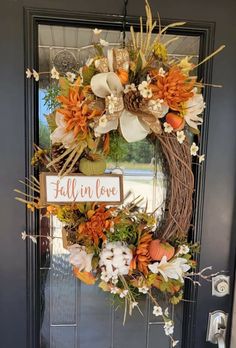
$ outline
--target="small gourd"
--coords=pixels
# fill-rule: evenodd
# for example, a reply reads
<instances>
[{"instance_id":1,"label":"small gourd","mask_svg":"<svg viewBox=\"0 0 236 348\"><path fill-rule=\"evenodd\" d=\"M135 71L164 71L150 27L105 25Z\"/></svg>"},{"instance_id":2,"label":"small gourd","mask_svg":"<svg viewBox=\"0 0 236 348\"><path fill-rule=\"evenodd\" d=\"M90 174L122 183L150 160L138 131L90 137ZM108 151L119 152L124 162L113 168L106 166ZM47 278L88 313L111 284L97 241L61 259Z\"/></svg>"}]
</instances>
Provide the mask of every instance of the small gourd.
<instances>
[{"instance_id":1,"label":"small gourd","mask_svg":"<svg viewBox=\"0 0 236 348\"><path fill-rule=\"evenodd\" d=\"M172 112L171 112L166 115L166 122L171 125L174 130L174 131L178 131L183 129L185 124L185 122L184 118L177 114Z\"/></svg>"},{"instance_id":2,"label":"small gourd","mask_svg":"<svg viewBox=\"0 0 236 348\"><path fill-rule=\"evenodd\" d=\"M128 83L129 75L128 77L128 72L125 70L120 68L120 69L117 70L116 73L118 76L122 84L124 85Z\"/></svg>"},{"instance_id":3,"label":"small gourd","mask_svg":"<svg viewBox=\"0 0 236 348\"><path fill-rule=\"evenodd\" d=\"M84 174L85 175L100 175L104 173L106 169L106 161L101 157L99 158L94 160L85 158L83 158L80 160L79 167L80 172Z\"/></svg>"},{"instance_id":4,"label":"small gourd","mask_svg":"<svg viewBox=\"0 0 236 348\"><path fill-rule=\"evenodd\" d=\"M164 257L162 256L166 256L167 260L169 260L174 256L175 252L175 248L172 246L167 242L162 242L158 239L154 240L152 240L149 246L149 253L152 259L152 260L159 261Z\"/></svg>"}]
</instances>

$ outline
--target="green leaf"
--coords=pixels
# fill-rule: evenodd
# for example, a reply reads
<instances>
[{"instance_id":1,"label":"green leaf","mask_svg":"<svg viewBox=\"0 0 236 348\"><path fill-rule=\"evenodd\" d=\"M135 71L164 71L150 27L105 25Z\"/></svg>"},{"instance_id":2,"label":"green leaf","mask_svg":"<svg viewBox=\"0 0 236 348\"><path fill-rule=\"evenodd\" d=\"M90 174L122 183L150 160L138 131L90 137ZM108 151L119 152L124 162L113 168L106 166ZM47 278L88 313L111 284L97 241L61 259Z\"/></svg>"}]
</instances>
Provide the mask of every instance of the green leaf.
<instances>
[{"instance_id":1,"label":"green leaf","mask_svg":"<svg viewBox=\"0 0 236 348\"><path fill-rule=\"evenodd\" d=\"M52 113L48 115L45 115L50 131L53 132L57 127L57 125L55 121L55 112Z\"/></svg>"},{"instance_id":2,"label":"green leaf","mask_svg":"<svg viewBox=\"0 0 236 348\"><path fill-rule=\"evenodd\" d=\"M198 129L194 129L196 128L189 127L189 129L191 132L192 133L195 135L199 135L200 134L200 130Z\"/></svg>"},{"instance_id":3,"label":"green leaf","mask_svg":"<svg viewBox=\"0 0 236 348\"><path fill-rule=\"evenodd\" d=\"M107 292L105 291L110 291L110 289L108 285L105 281L101 281L98 286L100 288L104 291Z\"/></svg>"},{"instance_id":4,"label":"green leaf","mask_svg":"<svg viewBox=\"0 0 236 348\"><path fill-rule=\"evenodd\" d=\"M60 90L60 95L62 95L66 97L68 96L69 92L70 83L69 82L66 78L62 77L61 76L59 80Z\"/></svg>"},{"instance_id":5,"label":"green leaf","mask_svg":"<svg viewBox=\"0 0 236 348\"><path fill-rule=\"evenodd\" d=\"M83 81L83 85L89 85L93 76L94 76L96 69L95 71L95 67L94 64L89 65L91 66L84 66L82 71Z\"/></svg>"}]
</instances>

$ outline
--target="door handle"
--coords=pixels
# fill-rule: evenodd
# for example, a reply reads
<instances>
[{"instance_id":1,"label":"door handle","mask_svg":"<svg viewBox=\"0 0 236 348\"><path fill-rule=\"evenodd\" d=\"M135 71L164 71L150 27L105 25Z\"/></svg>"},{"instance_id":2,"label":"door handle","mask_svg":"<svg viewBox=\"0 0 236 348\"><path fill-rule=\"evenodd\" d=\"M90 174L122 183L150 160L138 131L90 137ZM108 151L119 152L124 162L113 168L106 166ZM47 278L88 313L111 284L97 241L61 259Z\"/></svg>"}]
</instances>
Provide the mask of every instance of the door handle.
<instances>
[{"instance_id":1,"label":"door handle","mask_svg":"<svg viewBox=\"0 0 236 348\"><path fill-rule=\"evenodd\" d=\"M226 348L225 341L225 340L222 334L215 334L215 338L216 338L218 344L218 348Z\"/></svg>"},{"instance_id":2,"label":"door handle","mask_svg":"<svg viewBox=\"0 0 236 348\"><path fill-rule=\"evenodd\" d=\"M219 310L211 313L209 313L208 324L207 334L206 341L218 345L218 348L226 348L225 339L227 327L227 324L228 314L224 312Z\"/></svg>"}]
</instances>

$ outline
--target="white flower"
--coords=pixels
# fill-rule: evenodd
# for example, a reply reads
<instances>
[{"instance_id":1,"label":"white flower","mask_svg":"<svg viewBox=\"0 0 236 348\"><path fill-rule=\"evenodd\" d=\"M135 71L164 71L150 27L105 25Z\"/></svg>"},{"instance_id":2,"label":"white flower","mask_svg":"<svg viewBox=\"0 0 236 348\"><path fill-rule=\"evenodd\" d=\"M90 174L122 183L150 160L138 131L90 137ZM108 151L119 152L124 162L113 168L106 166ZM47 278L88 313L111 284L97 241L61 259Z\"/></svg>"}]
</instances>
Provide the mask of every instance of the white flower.
<instances>
[{"instance_id":1,"label":"white flower","mask_svg":"<svg viewBox=\"0 0 236 348\"><path fill-rule=\"evenodd\" d=\"M183 244L182 246L181 244L177 253L179 255L183 255L188 254L190 250L188 246L188 245Z\"/></svg>"},{"instance_id":2,"label":"white flower","mask_svg":"<svg viewBox=\"0 0 236 348\"><path fill-rule=\"evenodd\" d=\"M35 80L35 81L39 81L39 73L33 69L33 76Z\"/></svg>"},{"instance_id":3,"label":"white flower","mask_svg":"<svg viewBox=\"0 0 236 348\"><path fill-rule=\"evenodd\" d=\"M169 124L170 123L164 122L163 126L164 124L164 131L167 133L171 133L173 131L173 127Z\"/></svg>"},{"instance_id":4,"label":"white flower","mask_svg":"<svg viewBox=\"0 0 236 348\"><path fill-rule=\"evenodd\" d=\"M176 347L176 346L179 342L179 340L172 340L172 347Z\"/></svg>"},{"instance_id":5,"label":"white flower","mask_svg":"<svg viewBox=\"0 0 236 348\"><path fill-rule=\"evenodd\" d=\"M197 143L193 142L190 149L190 152L192 156L196 156L199 149L199 147L195 144Z\"/></svg>"},{"instance_id":6,"label":"white flower","mask_svg":"<svg viewBox=\"0 0 236 348\"><path fill-rule=\"evenodd\" d=\"M205 154L200 155L198 157L199 163L202 163L205 159Z\"/></svg>"},{"instance_id":7,"label":"white flower","mask_svg":"<svg viewBox=\"0 0 236 348\"><path fill-rule=\"evenodd\" d=\"M170 321L166 321L164 327L165 334L168 336L168 335L172 335L174 332L174 326L172 320L168 320Z\"/></svg>"},{"instance_id":8,"label":"white flower","mask_svg":"<svg viewBox=\"0 0 236 348\"><path fill-rule=\"evenodd\" d=\"M124 290L120 293L119 297L120 295L120 298L123 298L127 296L128 294L128 290Z\"/></svg>"},{"instance_id":9,"label":"white flower","mask_svg":"<svg viewBox=\"0 0 236 348\"><path fill-rule=\"evenodd\" d=\"M105 41L107 40L101 39L100 40L100 44L105 47L109 46L109 42Z\"/></svg>"},{"instance_id":10,"label":"white flower","mask_svg":"<svg viewBox=\"0 0 236 348\"><path fill-rule=\"evenodd\" d=\"M97 35L101 34L102 30L97 28L96 27L93 31L94 34Z\"/></svg>"},{"instance_id":11,"label":"white flower","mask_svg":"<svg viewBox=\"0 0 236 348\"><path fill-rule=\"evenodd\" d=\"M137 90L135 84L133 83L131 84L129 84L125 86L124 92L125 94L131 91L136 91Z\"/></svg>"},{"instance_id":12,"label":"white flower","mask_svg":"<svg viewBox=\"0 0 236 348\"><path fill-rule=\"evenodd\" d=\"M25 231L21 233L21 236L22 240L26 240L27 236L26 232Z\"/></svg>"},{"instance_id":13,"label":"white flower","mask_svg":"<svg viewBox=\"0 0 236 348\"><path fill-rule=\"evenodd\" d=\"M75 140L74 137L73 131L67 131L66 128L66 123L64 119L64 115L63 115L58 112L57 111L55 118L55 123L56 121L57 128L51 133L50 138L52 142L52 144L57 143L61 143L67 148L72 145Z\"/></svg>"},{"instance_id":14,"label":"white flower","mask_svg":"<svg viewBox=\"0 0 236 348\"><path fill-rule=\"evenodd\" d=\"M138 306L138 302L134 301L130 303L132 309L133 309Z\"/></svg>"},{"instance_id":15,"label":"white flower","mask_svg":"<svg viewBox=\"0 0 236 348\"><path fill-rule=\"evenodd\" d=\"M160 262L156 262L152 264L149 264L148 267L151 271L152 273L156 274L160 273L163 277L165 281L168 281L168 278L173 279L179 280L182 282L184 281L183 277L186 272L191 268L187 263L187 259L179 257L172 260L168 262L166 256L163 256L162 260Z\"/></svg>"},{"instance_id":16,"label":"white flower","mask_svg":"<svg viewBox=\"0 0 236 348\"><path fill-rule=\"evenodd\" d=\"M150 113L152 113L155 117L160 118L164 117L168 112L169 108L167 104L166 103L165 104L163 99L158 99L156 100L150 99L147 104L147 107Z\"/></svg>"},{"instance_id":17,"label":"white flower","mask_svg":"<svg viewBox=\"0 0 236 348\"><path fill-rule=\"evenodd\" d=\"M112 93L111 95L107 97L108 108L108 112L111 114L112 114L117 111L117 108L119 100L117 96L114 96Z\"/></svg>"},{"instance_id":18,"label":"white flower","mask_svg":"<svg viewBox=\"0 0 236 348\"><path fill-rule=\"evenodd\" d=\"M79 269L79 271L91 272L92 268L92 263L93 253L89 254L86 251L85 247L78 244L75 244L70 246L69 245L68 249L70 253L70 260L69 258L70 263Z\"/></svg>"},{"instance_id":19,"label":"white flower","mask_svg":"<svg viewBox=\"0 0 236 348\"><path fill-rule=\"evenodd\" d=\"M184 133L184 131L177 131L176 135L177 133L177 139L180 144L182 144L184 141L186 137Z\"/></svg>"},{"instance_id":20,"label":"white flower","mask_svg":"<svg viewBox=\"0 0 236 348\"><path fill-rule=\"evenodd\" d=\"M149 290L150 289L146 286L142 286L144 287L138 288L138 289L140 293L147 294Z\"/></svg>"},{"instance_id":21,"label":"white flower","mask_svg":"<svg viewBox=\"0 0 236 348\"><path fill-rule=\"evenodd\" d=\"M28 67L26 71L25 74L26 72L26 77L29 78L31 78L32 74L32 73Z\"/></svg>"},{"instance_id":22,"label":"white flower","mask_svg":"<svg viewBox=\"0 0 236 348\"><path fill-rule=\"evenodd\" d=\"M72 83L73 83L76 77L76 75L74 73L68 72L66 74L68 80Z\"/></svg>"},{"instance_id":23,"label":"white flower","mask_svg":"<svg viewBox=\"0 0 236 348\"><path fill-rule=\"evenodd\" d=\"M162 308L159 306L154 306L153 309L153 314L156 316L162 316L163 314Z\"/></svg>"},{"instance_id":24,"label":"white flower","mask_svg":"<svg viewBox=\"0 0 236 348\"><path fill-rule=\"evenodd\" d=\"M165 70L161 67L158 72L158 75L162 77L164 77L166 73Z\"/></svg>"},{"instance_id":25,"label":"white flower","mask_svg":"<svg viewBox=\"0 0 236 348\"><path fill-rule=\"evenodd\" d=\"M110 242L105 244L104 244L103 248L100 254L100 259L99 264L102 269L102 272L108 279L112 279L115 283L119 275L126 275L129 273L130 263L133 257L132 252L128 247L121 242Z\"/></svg>"},{"instance_id":26,"label":"white flower","mask_svg":"<svg viewBox=\"0 0 236 348\"><path fill-rule=\"evenodd\" d=\"M35 236L29 235L29 237L33 243L37 244L37 238Z\"/></svg>"},{"instance_id":27,"label":"white flower","mask_svg":"<svg viewBox=\"0 0 236 348\"><path fill-rule=\"evenodd\" d=\"M58 71L57 71L55 67L54 66L51 70L51 77L52 79L56 79L59 80L60 76Z\"/></svg>"},{"instance_id":28,"label":"white flower","mask_svg":"<svg viewBox=\"0 0 236 348\"><path fill-rule=\"evenodd\" d=\"M167 307L164 312L164 315L167 317L169 317L169 311L168 307Z\"/></svg>"},{"instance_id":29,"label":"white flower","mask_svg":"<svg viewBox=\"0 0 236 348\"><path fill-rule=\"evenodd\" d=\"M185 102L183 107L184 109L183 114L186 122L191 128L198 129L198 125L201 125L203 122L203 118L198 116L198 115L202 113L205 107L205 105L202 94L197 94L194 89L194 95L186 102Z\"/></svg>"},{"instance_id":30,"label":"white flower","mask_svg":"<svg viewBox=\"0 0 236 348\"><path fill-rule=\"evenodd\" d=\"M139 90L142 97L147 98L151 98L152 96L152 92L150 88L149 90L149 83L147 81L143 81L142 83L138 85L138 90Z\"/></svg>"},{"instance_id":31,"label":"white flower","mask_svg":"<svg viewBox=\"0 0 236 348\"><path fill-rule=\"evenodd\" d=\"M119 292L119 288L118 288L114 286L115 287L112 287L110 292L113 294L117 294Z\"/></svg>"},{"instance_id":32,"label":"white flower","mask_svg":"<svg viewBox=\"0 0 236 348\"><path fill-rule=\"evenodd\" d=\"M99 126L101 127L105 127L107 124L107 120L108 122L107 117L104 113L104 115L100 117L99 122Z\"/></svg>"}]
</instances>

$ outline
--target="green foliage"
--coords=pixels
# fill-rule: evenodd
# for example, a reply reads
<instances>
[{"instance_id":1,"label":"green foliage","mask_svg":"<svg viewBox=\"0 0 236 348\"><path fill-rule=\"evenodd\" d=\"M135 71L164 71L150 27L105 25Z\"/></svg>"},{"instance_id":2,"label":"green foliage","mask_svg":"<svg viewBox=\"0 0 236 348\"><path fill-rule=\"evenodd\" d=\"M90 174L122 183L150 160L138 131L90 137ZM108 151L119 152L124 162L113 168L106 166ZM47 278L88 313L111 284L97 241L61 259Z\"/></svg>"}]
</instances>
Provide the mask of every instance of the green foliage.
<instances>
[{"instance_id":1,"label":"green foliage","mask_svg":"<svg viewBox=\"0 0 236 348\"><path fill-rule=\"evenodd\" d=\"M128 151L128 144L120 134L116 131L111 131L110 134L110 151L109 155L108 160L114 161L115 163L119 162L124 161Z\"/></svg>"},{"instance_id":2,"label":"green foliage","mask_svg":"<svg viewBox=\"0 0 236 348\"><path fill-rule=\"evenodd\" d=\"M48 127L41 121L39 121L39 146L44 149L48 149L50 146L50 131Z\"/></svg>"},{"instance_id":3,"label":"green foliage","mask_svg":"<svg viewBox=\"0 0 236 348\"><path fill-rule=\"evenodd\" d=\"M48 124L48 126L51 132L53 132L57 127L55 120L55 113L51 113L51 114L45 116Z\"/></svg>"},{"instance_id":4,"label":"green foliage","mask_svg":"<svg viewBox=\"0 0 236 348\"><path fill-rule=\"evenodd\" d=\"M134 244L137 237L137 226L130 221L126 220L128 221L122 221L122 223L115 225L114 232L112 233L113 232L108 233L108 240L112 242L119 241L125 241L131 243L129 244Z\"/></svg>"},{"instance_id":5,"label":"green foliage","mask_svg":"<svg viewBox=\"0 0 236 348\"><path fill-rule=\"evenodd\" d=\"M46 93L43 99L44 100L44 104L47 108L50 111L48 112L52 112L57 108L58 108L60 104L57 99L57 97L60 93L60 87L55 83L54 83L48 87L47 88Z\"/></svg>"},{"instance_id":6,"label":"green foliage","mask_svg":"<svg viewBox=\"0 0 236 348\"><path fill-rule=\"evenodd\" d=\"M89 65L91 66L87 66L83 67L82 73L83 79L83 85L86 86L90 84L91 80L94 75L96 71L94 64Z\"/></svg>"}]
</instances>

